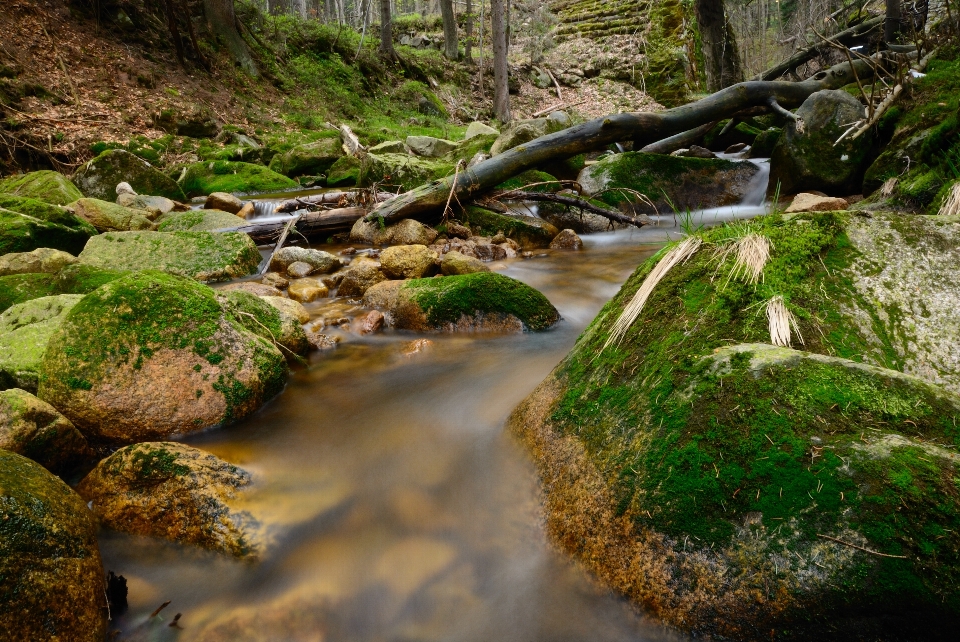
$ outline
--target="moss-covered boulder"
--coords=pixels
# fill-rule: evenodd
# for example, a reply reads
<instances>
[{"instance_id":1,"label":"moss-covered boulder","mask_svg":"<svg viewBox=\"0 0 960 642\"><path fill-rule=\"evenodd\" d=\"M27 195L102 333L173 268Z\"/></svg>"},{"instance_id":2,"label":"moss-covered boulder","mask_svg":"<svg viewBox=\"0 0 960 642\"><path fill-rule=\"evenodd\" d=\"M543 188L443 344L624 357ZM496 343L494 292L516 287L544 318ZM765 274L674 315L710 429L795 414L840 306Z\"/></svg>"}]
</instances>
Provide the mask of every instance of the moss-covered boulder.
<instances>
[{"instance_id":1,"label":"moss-covered boulder","mask_svg":"<svg viewBox=\"0 0 960 642\"><path fill-rule=\"evenodd\" d=\"M65 226L8 210L0 209L0 255L19 252L27 252L44 247L62 250L72 254L79 254L91 235L89 231Z\"/></svg>"},{"instance_id":2,"label":"moss-covered boulder","mask_svg":"<svg viewBox=\"0 0 960 642\"><path fill-rule=\"evenodd\" d=\"M89 197L113 202L117 197L116 187L119 183L126 182L139 194L154 196L160 196L179 201L185 200L185 196L179 185L172 179L141 158L123 149L108 149L79 168L72 179L83 194Z\"/></svg>"},{"instance_id":3,"label":"moss-covered boulder","mask_svg":"<svg viewBox=\"0 0 960 642\"><path fill-rule=\"evenodd\" d=\"M209 231L241 227L247 224L246 220L228 212L212 209L204 209L202 210L193 210L186 212L171 212L158 219L156 225L157 231L164 232L191 231Z\"/></svg>"},{"instance_id":4,"label":"moss-covered boulder","mask_svg":"<svg viewBox=\"0 0 960 642\"><path fill-rule=\"evenodd\" d=\"M103 285L128 274L128 270L110 270L76 263L67 266L60 270L53 284L54 289L57 294L85 294L93 291Z\"/></svg>"},{"instance_id":5,"label":"moss-covered boulder","mask_svg":"<svg viewBox=\"0 0 960 642\"><path fill-rule=\"evenodd\" d=\"M473 233L481 236L492 237L501 232L507 237L517 242L521 247L529 249L547 247L559 231L555 226L544 220L535 217L511 214L501 214L476 206L467 206L461 214L462 221L469 225Z\"/></svg>"},{"instance_id":6,"label":"moss-covered boulder","mask_svg":"<svg viewBox=\"0 0 960 642\"><path fill-rule=\"evenodd\" d=\"M651 214L654 210L631 194L628 190L636 191L650 199L660 213L715 207L740 203L750 190L760 168L748 161L736 161L668 156L638 152L629 152L606 156L594 165L587 166L581 173L578 180L586 194L612 206L632 208L636 212Z\"/></svg>"},{"instance_id":7,"label":"moss-covered boulder","mask_svg":"<svg viewBox=\"0 0 960 642\"><path fill-rule=\"evenodd\" d=\"M229 507L237 492L252 483L250 474L236 466L198 449L174 442L147 442L121 448L104 460L80 482L77 489L104 527L125 532L156 537L200 546L240 557L254 556L258 551L257 523L249 514Z\"/></svg>"},{"instance_id":8,"label":"moss-covered boulder","mask_svg":"<svg viewBox=\"0 0 960 642\"><path fill-rule=\"evenodd\" d=\"M57 289L57 280L56 275L41 273L30 273L4 276L0 276L0 312L4 311L16 304L59 293Z\"/></svg>"},{"instance_id":9,"label":"moss-covered boulder","mask_svg":"<svg viewBox=\"0 0 960 642\"><path fill-rule=\"evenodd\" d=\"M359 184L362 167L361 160L353 156L344 156L336 161L329 169L327 173L327 187L341 187L354 186Z\"/></svg>"},{"instance_id":10,"label":"moss-covered boulder","mask_svg":"<svg viewBox=\"0 0 960 642\"><path fill-rule=\"evenodd\" d=\"M771 127L759 133L752 144L749 154L750 158L767 158L771 157L774 149L782 134L782 128Z\"/></svg>"},{"instance_id":11,"label":"moss-covered boulder","mask_svg":"<svg viewBox=\"0 0 960 642\"><path fill-rule=\"evenodd\" d=\"M865 108L856 98L841 90L825 90L814 93L806 99L796 113L803 125L800 131L794 121L789 122L774 148L770 162L771 170L768 190L772 193L779 185L780 193L791 194L803 191L822 191L831 196L845 196L859 192L872 149L874 136L871 132L854 141L848 137L839 143L835 143L853 123L865 118Z\"/></svg>"},{"instance_id":12,"label":"moss-covered boulder","mask_svg":"<svg viewBox=\"0 0 960 642\"><path fill-rule=\"evenodd\" d=\"M81 642L102 642L106 635L107 623L104 574L96 539L96 525L83 500L62 481L31 460L0 449L0 577L4 578L0 595L0 628L7 639L19 641L38 640L67 640Z\"/></svg>"},{"instance_id":13,"label":"moss-covered boulder","mask_svg":"<svg viewBox=\"0 0 960 642\"><path fill-rule=\"evenodd\" d=\"M68 208L44 202L36 199L6 194L0 194L0 208L15 212L48 222L60 225L83 232L89 236L96 234L97 230L86 221L78 216Z\"/></svg>"},{"instance_id":14,"label":"moss-covered boulder","mask_svg":"<svg viewBox=\"0 0 960 642\"><path fill-rule=\"evenodd\" d=\"M723 130L730 121L721 121L712 129L704 135L703 144L707 149L717 152L722 152L732 145L737 144L753 145L758 135L762 133L762 129L754 122L740 122L723 134Z\"/></svg>"},{"instance_id":15,"label":"moss-covered boulder","mask_svg":"<svg viewBox=\"0 0 960 642\"><path fill-rule=\"evenodd\" d=\"M0 276L31 273L58 273L63 267L77 262L77 258L68 253L49 248L39 248L30 252L12 253L0 256Z\"/></svg>"},{"instance_id":16,"label":"moss-covered boulder","mask_svg":"<svg viewBox=\"0 0 960 642\"><path fill-rule=\"evenodd\" d=\"M272 158L269 167L272 171L290 177L325 174L344 154L338 133L332 132L330 136L313 142L297 146L284 153L277 154Z\"/></svg>"},{"instance_id":17,"label":"moss-covered boulder","mask_svg":"<svg viewBox=\"0 0 960 642\"><path fill-rule=\"evenodd\" d=\"M559 314L545 296L532 287L506 276L490 272L479 272L471 274L407 280L397 285L382 283L367 290L364 300L369 304L387 311L396 328L418 331L473 332L515 332L525 330L536 331L545 330L560 320Z\"/></svg>"},{"instance_id":18,"label":"moss-covered boulder","mask_svg":"<svg viewBox=\"0 0 960 642\"><path fill-rule=\"evenodd\" d=\"M260 253L248 235L239 232L223 233L201 232L112 232L93 237L79 256L80 264L110 270L161 270L203 281L219 281L254 274L261 260Z\"/></svg>"},{"instance_id":19,"label":"moss-covered boulder","mask_svg":"<svg viewBox=\"0 0 960 642\"><path fill-rule=\"evenodd\" d=\"M235 319L247 330L274 344L288 359L305 354L309 349L309 344L301 323L297 317L287 313L256 295L240 290L232 290L221 296L220 301ZM291 301L292 304L299 305L296 301Z\"/></svg>"},{"instance_id":20,"label":"moss-covered boulder","mask_svg":"<svg viewBox=\"0 0 960 642\"><path fill-rule=\"evenodd\" d=\"M67 471L92 454L83 435L68 420L49 404L22 389L14 388L0 392L0 448L26 457L54 472Z\"/></svg>"},{"instance_id":21,"label":"moss-covered boulder","mask_svg":"<svg viewBox=\"0 0 960 642\"><path fill-rule=\"evenodd\" d=\"M417 244L428 245L434 242L439 234L436 230L413 219L405 219L395 224L383 227L377 222L366 221L363 217L356 221L350 233L350 242L374 245L389 245L393 244L406 245L412 245Z\"/></svg>"},{"instance_id":22,"label":"moss-covered boulder","mask_svg":"<svg viewBox=\"0 0 960 642\"><path fill-rule=\"evenodd\" d=\"M441 160L424 158L403 154L384 154L380 155L368 154L362 161L358 182L358 186L367 187L375 184L388 185L406 191L435 180L443 178L454 173L454 164Z\"/></svg>"},{"instance_id":23,"label":"moss-covered boulder","mask_svg":"<svg viewBox=\"0 0 960 642\"><path fill-rule=\"evenodd\" d=\"M83 196L80 190L68 179L58 172L43 170L22 175L16 175L0 180L0 193L14 195L39 200L50 204L63 206L75 201Z\"/></svg>"},{"instance_id":24,"label":"moss-covered boulder","mask_svg":"<svg viewBox=\"0 0 960 642\"><path fill-rule=\"evenodd\" d=\"M672 625L701 634L744 640L792 639L937 639L947 635L960 615L960 498L953 483L959 459L947 446L960 446L959 349L954 339L958 322L948 310L959 301L956 221L827 213L787 217L773 216L702 232L700 249L661 279L620 341L611 335L615 324L667 249L642 264L583 334L570 354L513 414L508 425L532 450L544 483L548 533L608 583ZM771 255L753 283L734 256L761 236L769 242ZM775 331L802 351L770 346Z\"/></svg>"},{"instance_id":25,"label":"moss-covered boulder","mask_svg":"<svg viewBox=\"0 0 960 642\"><path fill-rule=\"evenodd\" d=\"M250 332L218 302L213 290L190 279L153 271L130 274L106 284L76 304L49 341L42 363L38 397L54 405L91 440L112 443L128 443L192 432L248 416L282 388L286 374L285 360L276 347Z\"/></svg>"},{"instance_id":26,"label":"moss-covered boulder","mask_svg":"<svg viewBox=\"0 0 960 642\"><path fill-rule=\"evenodd\" d=\"M496 141L499 135L495 133L491 134L479 134L461 141L450 151L443 158L455 164L460 161L466 164L473 160L478 153L489 154L493 145Z\"/></svg>"},{"instance_id":27,"label":"moss-covered boulder","mask_svg":"<svg viewBox=\"0 0 960 642\"><path fill-rule=\"evenodd\" d=\"M563 112L555 112L546 117L534 119L519 119L512 122L502 132L492 145L490 151L493 156L497 155L540 137L563 130L573 124L568 115Z\"/></svg>"},{"instance_id":28,"label":"moss-covered boulder","mask_svg":"<svg viewBox=\"0 0 960 642\"><path fill-rule=\"evenodd\" d=\"M19 388L35 393L39 382L40 364L49 339L60 326L69 311L82 299L83 295L67 294L41 297L11 306L0 315L0 389Z\"/></svg>"},{"instance_id":29,"label":"moss-covered boulder","mask_svg":"<svg viewBox=\"0 0 960 642\"><path fill-rule=\"evenodd\" d=\"M235 194L247 194L282 191L299 187L297 182L264 166L249 163L225 161L213 161L190 164L184 168L178 180L179 185L188 197L202 196L217 192L225 192Z\"/></svg>"},{"instance_id":30,"label":"moss-covered boulder","mask_svg":"<svg viewBox=\"0 0 960 642\"><path fill-rule=\"evenodd\" d=\"M92 198L82 198L70 205L77 216L91 225L99 232L150 230L154 228L153 219L157 217L151 211L128 208L111 202Z\"/></svg>"}]
</instances>

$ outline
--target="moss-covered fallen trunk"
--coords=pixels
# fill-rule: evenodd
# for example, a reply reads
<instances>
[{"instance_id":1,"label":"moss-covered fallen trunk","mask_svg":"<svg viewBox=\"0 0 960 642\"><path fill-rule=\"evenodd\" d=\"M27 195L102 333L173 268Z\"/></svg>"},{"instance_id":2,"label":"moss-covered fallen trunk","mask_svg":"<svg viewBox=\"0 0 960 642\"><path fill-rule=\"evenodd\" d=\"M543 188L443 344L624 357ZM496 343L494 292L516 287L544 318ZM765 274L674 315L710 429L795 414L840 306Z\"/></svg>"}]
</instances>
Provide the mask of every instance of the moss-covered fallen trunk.
<instances>
[{"instance_id":1,"label":"moss-covered fallen trunk","mask_svg":"<svg viewBox=\"0 0 960 642\"><path fill-rule=\"evenodd\" d=\"M580 338L572 352L510 418L510 427L532 450L544 484L548 530L555 540L611 585L670 624L692 632L744 640L795 639L939 639L952 630L960 614L960 496L956 484L960 430L958 322L950 309L960 303L957 220L879 216L870 219L842 213L787 218L775 216L707 231L700 250L665 276L622 341L604 348L613 325L665 251L641 266ZM734 273L734 259L717 252L749 234L763 235L773 246L760 283L753 286ZM794 316L793 349L772 347L765 304L781 296Z\"/></svg>"}]
</instances>

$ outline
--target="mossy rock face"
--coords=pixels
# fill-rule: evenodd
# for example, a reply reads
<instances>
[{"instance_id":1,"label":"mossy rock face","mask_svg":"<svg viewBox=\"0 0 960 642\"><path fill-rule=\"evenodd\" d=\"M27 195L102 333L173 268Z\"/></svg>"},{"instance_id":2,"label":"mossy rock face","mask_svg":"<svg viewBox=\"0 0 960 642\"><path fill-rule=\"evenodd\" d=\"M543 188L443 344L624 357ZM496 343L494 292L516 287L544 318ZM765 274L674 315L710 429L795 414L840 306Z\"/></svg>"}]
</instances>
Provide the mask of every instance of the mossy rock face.
<instances>
[{"instance_id":1,"label":"mossy rock face","mask_svg":"<svg viewBox=\"0 0 960 642\"><path fill-rule=\"evenodd\" d=\"M956 221L876 215L872 220L843 212L770 217L704 231L700 250L661 279L621 343L606 344L614 324L665 251L642 264L586 331L568 356L512 416L508 425L531 447L544 481L548 533L603 579L668 623L689 631L744 640L795 639L940 639L960 617L960 498L953 481L960 458L945 446L960 446L960 379L957 319L949 312L960 300ZM747 283L715 251L751 233L767 237L772 254L757 285ZM771 347L764 305L780 295L797 319L791 341L802 351Z\"/></svg>"},{"instance_id":2,"label":"mossy rock face","mask_svg":"<svg viewBox=\"0 0 960 642\"><path fill-rule=\"evenodd\" d=\"M329 169L327 173L327 187L340 187L353 186L357 185L360 178L362 163L358 158L351 156L344 156L336 161Z\"/></svg>"},{"instance_id":3,"label":"mossy rock face","mask_svg":"<svg viewBox=\"0 0 960 642\"><path fill-rule=\"evenodd\" d=\"M539 218L516 215L509 215L501 214L475 206L467 206L461 215L463 222L468 224L475 234L492 237L501 232L507 237L515 241L523 247L528 249L548 247L553 238L559 233L558 229L551 224Z\"/></svg>"},{"instance_id":4,"label":"mossy rock face","mask_svg":"<svg viewBox=\"0 0 960 642\"><path fill-rule=\"evenodd\" d=\"M297 182L264 166L241 162L213 161L192 164L185 167L178 181L186 196L191 197L207 195L216 192L223 192L235 194L247 194L282 191L299 187Z\"/></svg>"},{"instance_id":5,"label":"mossy rock face","mask_svg":"<svg viewBox=\"0 0 960 642\"><path fill-rule=\"evenodd\" d=\"M527 171L513 177L497 186L496 189L501 190L517 190L525 188L528 185L534 185L528 189L533 192L555 192L561 190L562 184L555 177L548 173L537 170L527 170Z\"/></svg>"},{"instance_id":6,"label":"mossy rock face","mask_svg":"<svg viewBox=\"0 0 960 642\"><path fill-rule=\"evenodd\" d=\"M77 258L68 253L49 248L39 248L30 252L11 253L0 256L0 276L15 274L38 273L58 273L64 266L76 263Z\"/></svg>"},{"instance_id":7,"label":"mossy rock face","mask_svg":"<svg viewBox=\"0 0 960 642\"><path fill-rule=\"evenodd\" d=\"M247 234L238 232L224 233L202 232L113 232L93 237L79 256L80 264L113 271L136 270L161 270L203 281L217 281L249 275L255 272L261 258L256 246Z\"/></svg>"},{"instance_id":8,"label":"mossy rock face","mask_svg":"<svg viewBox=\"0 0 960 642\"><path fill-rule=\"evenodd\" d=\"M688 58L686 51L688 41L694 34L689 33L688 25L695 24L692 6L679 0L663 0L650 5L648 17L650 28L645 49L648 69L643 76L644 88L661 104L671 107L686 103L690 93L690 83L687 76ZM638 27L631 24L626 27L632 32Z\"/></svg>"},{"instance_id":9,"label":"mossy rock face","mask_svg":"<svg viewBox=\"0 0 960 642\"><path fill-rule=\"evenodd\" d=\"M750 155L751 158L770 158L775 147L782 133L782 129L772 127L757 134L755 139L751 146Z\"/></svg>"},{"instance_id":10,"label":"mossy rock face","mask_svg":"<svg viewBox=\"0 0 960 642\"><path fill-rule=\"evenodd\" d=\"M445 159L456 164L459 160L468 163L479 153L489 153L499 134L493 133L491 134L478 134L459 142L456 147L445 156Z\"/></svg>"},{"instance_id":11,"label":"mossy rock face","mask_svg":"<svg viewBox=\"0 0 960 642\"><path fill-rule=\"evenodd\" d=\"M82 642L102 642L106 635L107 613L104 595L104 575L96 539L96 525L83 500L62 481L31 460L0 449L0 577L4 578L0 599L0 630L6 631L9 639L18 641L55 639Z\"/></svg>"},{"instance_id":12,"label":"mossy rock face","mask_svg":"<svg viewBox=\"0 0 960 642\"><path fill-rule=\"evenodd\" d=\"M83 198L71 204L78 217L86 221L100 233L106 232L148 230L152 230L154 226L152 220L157 217L151 211L128 208L108 201L91 198Z\"/></svg>"},{"instance_id":13,"label":"mossy rock face","mask_svg":"<svg viewBox=\"0 0 960 642\"><path fill-rule=\"evenodd\" d=\"M493 272L479 272L471 274L407 280L389 291L388 295L376 300L389 311L397 328L419 331L474 332L515 332L525 330L538 331L547 329L560 320L559 314L545 296L533 288L517 280ZM376 288L388 286L383 284Z\"/></svg>"},{"instance_id":14,"label":"mossy rock face","mask_svg":"<svg viewBox=\"0 0 960 642\"><path fill-rule=\"evenodd\" d=\"M273 345L246 330L217 300L212 289L189 279L152 271L131 274L106 284L76 304L48 343L42 362L38 397L54 405L91 440L109 443L128 443L192 432L248 416L282 388L287 373L283 357Z\"/></svg>"},{"instance_id":15,"label":"mossy rock face","mask_svg":"<svg viewBox=\"0 0 960 642\"><path fill-rule=\"evenodd\" d=\"M273 171L290 177L325 174L335 162L344 156L339 134L333 133L330 137L298 146L284 153L275 155L270 162L269 168Z\"/></svg>"},{"instance_id":16,"label":"mossy rock face","mask_svg":"<svg viewBox=\"0 0 960 642\"><path fill-rule=\"evenodd\" d=\"M36 199L5 194L0 194L0 208L26 215L31 217L77 230L91 236L97 233L96 229L86 221L63 207L47 203Z\"/></svg>"},{"instance_id":17,"label":"mossy rock face","mask_svg":"<svg viewBox=\"0 0 960 642\"><path fill-rule=\"evenodd\" d=\"M59 294L85 294L93 291L103 285L128 274L127 270L108 270L77 263L64 267L58 274L54 285L55 291Z\"/></svg>"},{"instance_id":18,"label":"mossy rock face","mask_svg":"<svg viewBox=\"0 0 960 642\"><path fill-rule=\"evenodd\" d=\"M26 457L54 472L67 471L92 454L85 439L73 424L51 406L22 389L13 388L0 392L0 448Z\"/></svg>"},{"instance_id":19,"label":"mossy rock face","mask_svg":"<svg viewBox=\"0 0 960 642\"><path fill-rule=\"evenodd\" d=\"M258 296L241 290L232 290L220 297L221 304L231 313L238 323L251 332L275 345L289 359L308 353L309 344L304 330L298 319L288 314L284 314L278 309Z\"/></svg>"},{"instance_id":20,"label":"mossy rock face","mask_svg":"<svg viewBox=\"0 0 960 642\"><path fill-rule=\"evenodd\" d=\"M0 312L4 311L16 304L51 295L58 294L56 275L38 273L36 274L23 274L0 276Z\"/></svg>"},{"instance_id":21,"label":"mossy rock face","mask_svg":"<svg viewBox=\"0 0 960 642\"><path fill-rule=\"evenodd\" d=\"M375 183L397 187L403 191L407 191L430 182L443 178L454 173L454 165L446 161L424 158L403 154L384 154L380 155L368 154L363 160L358 182L358 186L367 187Z\"/></svg>"},{"instance_id":22,"label":"mossy rock face","mask_svg":"<svg viewBox=\"0 0 960 642\"><path fill-rule=\"evenodd\" d=\"M547 117L534 119L521 119L513 122L496 138L489 151L494 156L522 145L543 136L561 131L572 124L568 116L563 112L556 112Z\"/></svg>"},{"instance_id":23,"label":"mossy rock face","mask_svg":"<svg viewBox=\"0 0 960 642\"><path fill-rule=\"evenodd\" d=\"M157 230L161 232L194 231L209 231L241 227L247 224L246 220L228 212L217 210L203 209L205 210L193 210L186 212L170 212L157 220Z\"/></svg>"},{"instance_id":24,"label":"mossy rock face","mask_svg":"<svg viewBox=\"0 0 960 642\"><path fill-rule=\"evenodd\" d=\"M88 231L50 222L8 210L0 209L0 255L18 252L28 252L43 247L61 250L75 255L80 253L91 235Z\"/></svg>"},{"instance_id":25,"label":"mossy rock face","mask_svg":"<svg viewBox=\"0 0 960 642\"><path fill-rule=\"evenodd\" d=\"M179 201L185 200L185 196L179 185L172 179L143 159L123 149L111 149L105 151L82 166L74 176L74 181L85 196L113 202L117 197L116 186L122 182L126 182L139 194L164 197Z\"/></svg>"},{"instance_id":26,"label":"mossy rock face","mask_svg":"<svg viewBox=\"0 0 960 642\"><path fill-rule=\"evenodd\" d=\"M738 161L677 157L637 152L629 152L605 157L595 164L584 168L578 179L586 194L614 207L628 206L637 212L650 214L655 210L624 189L636 191L651 199L659 213L715 207L739 203L751 189L753 179L759 171L759 167L748 161Z\"/></svg>"},{"instance_id":27,"label":"mossy rock face","mask_svg":"<svg viewBox=\"0 0 960 642\"><path fill-rule=\"evenodd\" d=\"M2 193L39 200L50 204L62 206L75 201L83 196L80 190L68 179L61 174L50 170L44 170L21 175L16 175L0 181L0 193Z\"/></svg>"},{"instance_id":28,"label":"mossy rock face","mask_svg":"<svg viewBox=\"0 0 960 642\"><path fill-rule=\"evenodd\" d=\"M768 191L772 193L779 182L781 194L790 194L814 190L822 191L832 196L845 196L859 192L871 151L874 136L870 132L854 141L847 137L838 144L834 144L852 123L865 117L864 106L857 100L842 90L823 90L810 95L796 112L797 117L803 121L803 131L799 133L795 122L789 122L773 151L771 158L771 171Z\"/></svg>"},{"instance_id":29,"label":"mossy rock face","mask_svg":"<svg viewBox=\"0 0 960 642\"><path fill-rule=\"evenodd\" d=\"M50 338L60 326L69 311L82 299L83 295L68 294L42 297L12 306L0 315L0 388L20 388L27 391L36 392L38 384L41 360Z\"/></svg>"},{"instance_id":30,"label":"mossy rock face","mask_svg":"<svg viewBox=\"0 0 960 642\"><path fill-rule=\"evenodd\" d=\"M104 526L115 530L196 545L241 557L256 556L259 546L256 521L247 513L232 509L229 505L239 491L251 483L251 477L249 473L208 453L182 444L170 442L147 442L124 447L105 459L81 481L77 489Z\"/></svg>"}]
</instances>

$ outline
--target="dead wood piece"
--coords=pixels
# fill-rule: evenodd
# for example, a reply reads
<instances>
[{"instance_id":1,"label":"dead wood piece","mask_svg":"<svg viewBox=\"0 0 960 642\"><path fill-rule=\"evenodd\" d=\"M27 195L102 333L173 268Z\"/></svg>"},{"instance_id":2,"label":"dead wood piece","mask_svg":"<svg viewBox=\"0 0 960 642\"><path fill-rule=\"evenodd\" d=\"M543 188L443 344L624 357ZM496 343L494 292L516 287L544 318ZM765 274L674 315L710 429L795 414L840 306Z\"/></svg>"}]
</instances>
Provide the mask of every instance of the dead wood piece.
<instances>
[{"instance_id":1,"label":"dead wood piece","mask_svg":"<svg viewBox=\"0 0 960 642\"><path fill-rule=\"evenodd\" d=\"M819 534L816 536L865 552L877 556L882 557L900 559L908 559L909 556L885 554L848 542L830 536Z\"/></svg>"},{"instance_id":2,"label":"dead wood piece","mask_svg":"<svg viewBox=\"0 0 960 642\"><path fill-rule=\"evenodd\" d=\"M600 207L583 199L563 194L532 192L517 190L497 194L493 198L507 200L559 203L571 207L576 207L580 209L603 217L613 222L641 227L652 223L651 219L645 215L630 216L617 211Z\"/></svg>"},{"instance_id":3,"label":"dead wood piece","mask_svg":"<svg viewBox=\"0 0 960 642\"><path fill-rule=\"evenodd\" d=\"M369 209L362 207L348 207L316 212L308 212L301 215L290 230L307 238L321 236L326 236L340 232L349 231L356 221L368 213ZM258 244L273 243L282 232L289 221L285 220L257 223L255 219L246 225L215 230L217 232L243 232L247 234Z\"/></svg>"},{"instance_id":4,"label":"dead wood piece","mask_svg":"<svg viewBox=\"0 0 960 642\"><path fill-rule=\"evenodd\" d=\"M364 151L364 147L360 143L358 137L354 134L349 126L345 125L341 125L339 129L341 136L344 151L349 156L355 156L359 153Z\"/></svg>"},{"instance_id":5,"label":"dead wood piece","mask_svg":"<svg viewBox=\"0 0 960 642\"><path fill-rule=\"evenodd\" d=\"M717 121L713 121L692 129L675 135L645 146L639 150L639 152L661 154L669 154L679 149L685 148L698 141L706 134L716 126Z\"/></svg>"},{"instance_id":6,"label":"dead wood piece","mask_svg":"<svg viewBox=\"0 0 960 642\"><path fill-rule=\"evenodd\" d=\"M291 199L282 202L273 210L278 213L287 213L313 206L322 206L329 205L340 207L363 205L370 203L380 203L396 196L395 194L388 192L378 192L373 194L365 190L354 190L350 191L334 191Z\"/></svg>"},{"instance_id":7,"label":"dead wood piece","mask_svg":"<svg viewBox=\"0 0 960 642\"><path fill-rule=\"evenodd\" d=\"M836 65L802 82L768 81L747 81L724 89L696 102L660 112L619 113L596 119L539 138L507 151L457 174L428 183L379 205L368 216L368 220L382 218L388 222L431 214L442 209L453 187L455 197L462 202L473 200L486 191L527 170L584 153L601 149L618 141L633 140L636 148L709 123L729 118L744 109L770 105L771 99L781 106L796 108L813 93L825 89L838 89L854 81L854 69L860 79L875 73L870 61L857 60Z\"/></svg>"},{"instance_id":8,"label":"dead wood piece","mask_svg":"<svg viewBox=\"0 0 960 642\"><path fill-rule=\"evenodd\" d=\"M298 221L301 217L301 215L296 215L287 222L273 250L267 258L262 267L257 274L261 275L264 274L272 262L274 256L282 247L291 229Z\"/></svg>"}]
</instances>

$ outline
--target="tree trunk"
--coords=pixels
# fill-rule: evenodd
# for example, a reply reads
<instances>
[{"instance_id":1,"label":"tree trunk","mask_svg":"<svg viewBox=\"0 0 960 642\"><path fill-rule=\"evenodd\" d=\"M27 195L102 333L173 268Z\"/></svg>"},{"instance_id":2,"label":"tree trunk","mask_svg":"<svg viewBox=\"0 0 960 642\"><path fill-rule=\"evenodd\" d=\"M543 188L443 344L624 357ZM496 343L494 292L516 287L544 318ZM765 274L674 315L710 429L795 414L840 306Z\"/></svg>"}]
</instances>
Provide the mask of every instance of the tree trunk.
<instances>
[{"instance_id":1,"label":"tree trunk","mask_svg":"<svg viewBox=\"0 0 960 642\"><path fill-rule=\"evenodd\" d=\"M884 25L884 40L888 43L895 43L899 41L901 30L901 5L900 0L885 0L886 14Z\"/></svg>"},{"instance_id":2,"label":"tree trunk","mask_svg":"<svg viewBox=\"0 0 960 642\"><path fill-rule=\"evenodd\" d=\"M472 63L472 57L473 21L473 9L472 0L466 0L465 32L465 59L467 63Z\"/></svg>"},{"instance_id":3,"label":"tree trunk","mask_svg":"<svg viewBox=\"0 0 960 642\"><path fill-rule=\"evenodd\" d=\"M369 221L381 217L388 222L443 210L452 189L459 202L469 202L478 195L527 170L584 153L597 150L620 141L633 140L635 148L696 128L705 123L727 119L744 109L761 106L797 108L813 93L825 89L838 89L854 81L854 70L861 81L875 74L869 60L855 60L852 69L849 62L839 64L802 82L768 81L743 82L715 93L697 102L659 112L621 113L600 118L542 137L503 153L455 175L423 185L379 206L368 216Z\"/></svg>"},{"instance_id":4,"label":"tree trunk","mask_svg":"<svg viewBox=\"0 0 960 642\"><path fill-rule=\"evenodd\" d=\"M442 18L444 38L444 52L446 57L451 60L457 60L459 56L459 48L456 19L453 4L453 0L440 0L440 7Z\"/></svg>"},{"instance_id":5,"label":"tree trunk","mask_svg":"<svg viewBox=\"0 0 960 642\"><path fill-rule=\"evenodd\" d=\"M491 0L491 33L493 46L494 66L494 111L497 118L504 123L509 123L512 119L510 109L506 34L505 15L505 0Z\"/></svg>"},{"instance_id":6,"label":"tree trunk","mask_svg":"<svg viewBox=\"0 0 960 642\"><path fill-rule=\"evenodd\" d=\"M165 6L168 22L168 26L172 39L174 42L177 58L182 67L186 67L183 44L179 31L175 10L173 4L173 0L165 0Z\"/></svg>"},{"instance_id":7,"label":"tree trunk","mask_svg":"<svg viewBox=\"0 0 960 642\"><path fill-rule=\"evenodd\" d=\"M744 80L744 73L737 46L734 33L724 10L723 0L695 0L695 13L701 37L705 66L707 86L709 91L714 92Z\"/></svg>"},{"instance_id":8,"label":"tree trunk","mask_svg":"<svg viewBox=\"0 0 960 642\"><path fill-rule=\"evenodd\" d=\"M237 30L237 20L234 8L233 0L204 0L204 12L211 32L222 39L236 62L251 76L258 77L259 73L251 52Z\"/></svg>"},{"instance_id":9,"label":"tree trunk","mask_svg":"<svg viewBox=\"0 0 960 642\"><path fill-rule=\"evenodd\" d=\"M294 14L303 19L306 19L307 15L307 0L292 0L291 5L291 9Z\"/></svg>"},{"instance_id":10,"label":"tree trunk","mask_svg":"<svg viewBox=\"0 0 960 642\"><path fill-rule=\"evenodd\" d=\"M395 58L395 53L393 45L391 5L391 0L380 0L380 19L381 23L380 52L383 56L391 59Z\"/></svg>"}]
</instances>

